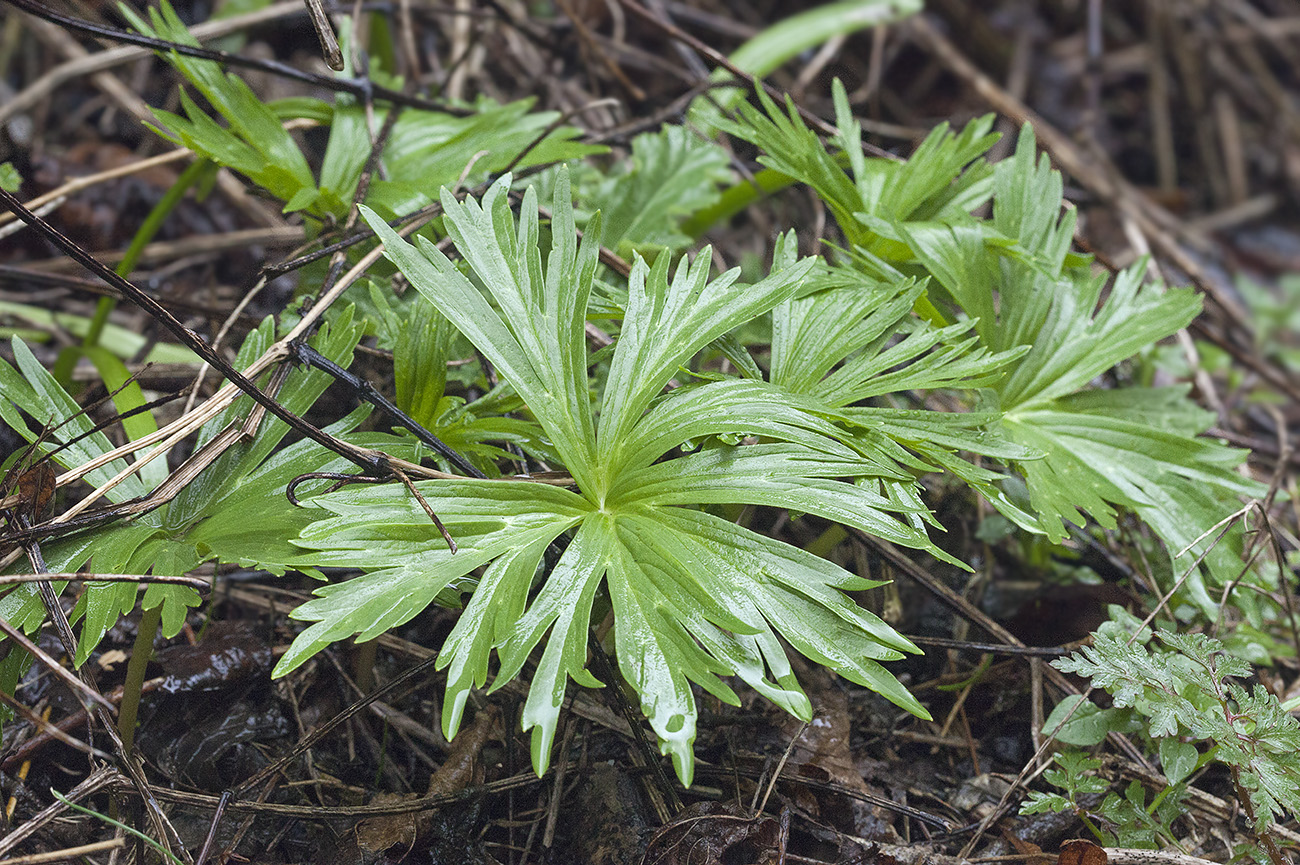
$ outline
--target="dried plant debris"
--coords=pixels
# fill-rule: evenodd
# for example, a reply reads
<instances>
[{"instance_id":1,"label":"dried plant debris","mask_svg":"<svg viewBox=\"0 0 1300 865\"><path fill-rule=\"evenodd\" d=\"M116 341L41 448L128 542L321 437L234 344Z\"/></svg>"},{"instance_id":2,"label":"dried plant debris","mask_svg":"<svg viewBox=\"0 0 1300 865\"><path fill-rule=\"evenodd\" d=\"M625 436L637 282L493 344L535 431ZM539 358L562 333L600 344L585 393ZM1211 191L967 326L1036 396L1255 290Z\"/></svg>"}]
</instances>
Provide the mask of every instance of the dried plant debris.
<instances>
[{"instance_id":1,"label":"dried plant debris","mask_svg":"<svg viewBox=\"0 0 1300 865\"><path fill-rule=\"evenodd\" d=\"M1132 4L883 0L762 5L716 0L340 8L245 4L139 3L62 11L37 0L10 0L0 31L0 451L1 765L8 803L0 857L122 843L110 813L178 861L592 863L936 865L1013 856L1070 865L1290 861L1300 844L1296 823L1296 430L1300 417L1297 249L1296 0Z\"/></svg>"}]
</instances>

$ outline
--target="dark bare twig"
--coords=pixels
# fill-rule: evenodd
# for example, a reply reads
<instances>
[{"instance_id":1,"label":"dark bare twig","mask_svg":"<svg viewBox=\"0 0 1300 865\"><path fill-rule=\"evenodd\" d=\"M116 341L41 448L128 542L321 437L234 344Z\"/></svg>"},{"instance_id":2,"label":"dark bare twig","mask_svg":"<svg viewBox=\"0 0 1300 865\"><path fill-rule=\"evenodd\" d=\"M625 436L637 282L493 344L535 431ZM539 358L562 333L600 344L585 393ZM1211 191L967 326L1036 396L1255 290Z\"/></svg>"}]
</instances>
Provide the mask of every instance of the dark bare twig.
<instances>
[{"instance_id":1,"label":"dark bare twig","mask_svg":"<svg viewBox=\"0 0 1300 865\"><path fill-rule=\"evenodd\" d=\"M326 493L333 492L350 483L383 483L388 479L371 477L364 475L351 475L333 472L309 472L296 477L286 486L285 494L290 503L296 507L304 507L297 495L297 488L304 482L315 479L332 480L337 481L327 489ZM424 497L414 485L406 473L393 466L393 475L402 482L417 501L441 534L453 555L458 549L456 543Z\"/></svg>"},{"instance_id":2,"label":"dark bare twig","mask_svg":"<svg viewBox=\"0 0 1300 865\"><path fill-rule=\"evenodd\" d=\"M219 827L227 805L231 798L232 793L228 790L222 793L214 812L208 833L205 838L204 843L195 861L195 865L205 865L217 836L217 831Z\"/></svg>"},{"instance_id":3,"label":"dark bare twig","mask_svg":"<svg viewBox=\"0 0 1300 865\"><path fill-rule=\"evenodd\" d=\"M21 826L17 827L0 839L0 855L7 854L42 827L67 810L67 804L56 800ZM96 769L84 780L69 791L65 799L74 802L92 794L122 779L115 770L105 767Z\"/></svg>"},{"instance_id":4,"label":"dark bare twig","mask_svg":"<svg viewBox=\"0 0 1300 865\"><path fill-rule=\"evenodd\" d=\"M374 172L382 167L380 158L400 115L402 106L394 106L387 114L379 131L373 138L369 153L358 180L343 228L344 233L351 233L356 225L359 215L359 206L367 195ZM334 252L324 281L316 297L326 296L342 275L347 261L343 247ZM368 124L372 121L374 116L373 93L367 90L364 108ZM314 331L314 327L302 336L304 340Z\"/></svg>"},{"instance_id":5,"label":"dark bare twig","mask_svg":"<svg viewBox=\"0 0 1300 865\"><path fill-rule=\"evenodd\" d=\"M927 645L941 648L974 651L996 654L1038 657L1060 657L1070 654L1070 649L1054 647L1020 646L974 642L939 637L904 635L908 639L919 645Z\"/></svg>"},{"instance_id":6,"label":"dark bare twig","mask_svg":"<svg viewBox=\"0 0 1300 865\"><path fill-rule=\"evenodd\" d=\"M273 763L265 767L233 788L231 792L234 800L266 779L273 778L337 726L352 717L375 701L432 669L437 658L436 654L411 668L384 685L356 701L308 734L291 750ZM233 800L230 807L234 808L237 803Z\"/></svg>"},{"instance_id":7,"label":"dark bare twig","mask_svg":"<svg viewBox=\"0 0 1300 865\"><path fill-rule=\"evenodd\" d=\"M111 711L116 711L116 707L98 692L70 673L58 661L42 650L19 629L14 627L6 620L0 617L0 630L16 644L32 655L88 704L97 703Z\"/></svg>"},{"instance_id":8,"label":"dark bare twig","mask_svg":"<svg viewBox=\"0 0 1300 865\"><path fill-rule=\"evenodd\" d=\"M756 77L733 64L726 56L692 36L670 21L666 21L633 0L619 0L622 6L675 41L689 46L692 50L705 57L717 67L724 69L753 88L761 86L774 99L781 100L785 95ZM801 106L796 105L796 110L806 123L823 135L832 136L837 134L835 127ZM899 157L863 141L863 151L873 156L894 160Z\"/></svg>"},{"instance_id":9,"label":"dark bare twig","mask_svg":"<svg viewBox=\"0 0 1300 865\"><path fill-rule=\"evenodd\" d=\"M0 575L0 588L23 583L45 580L75 582L112 582L153 583L186 586L203 592L210 588L209 582L203 578L181 576L142 574L115 574L80 572L61 572L59 573L37 574L33 573Z\"/></svg>"},{"instance_id":10,"label":"dark bare twig","mask_svg":"<svg viewBox=\"0 0 1300 865\"><path fill-rule=\"evenodd\" d=\"M331 361L305 343L295 342L290 344L290 355L294 360L325 372L350 388L361 398L384 411L400 426L414 434L419 440L467 475L484 480L487 476L471 464L461 455L403 412L367 381Z\"/></svg>"},{"instance_id":11,"label":"dark bare twig","mask_svg":"<svg viewBox=\"0 0 1300 865\"><path fill-rule=\"evenodd\" d=\"M174 51L179 54L229 65L254 69L316 86L335 92L345 92L362 99L370 92L376 98L399 105L460 116L469 116L473 111L437 103L372 84L364 79L347 80L307 72L277 61L253 59L223 51L186 45L97 25L81 19L65 15L35 0L4 0L9 4L36 17L77 32L100 38L142 47L157 51Z\"/></svg>"},{"instance_id":12,"label":"dark bare twig","mask_svg":"<svg viewBox=\"0 0 1300 865\"><path fill-rule=\"evenodd\" d=\"M149 295L99 262L48 223L28 211L18 199L7 191L0 189L0 202L37 232L98 277L119 290L122 295L140 307L175 336L178 340L223 374L229 381L272 414L306 437L356 464L369 473L381 475L387 473L388 461L383 454L350 445L326 433L284 407L265 393L204 341L199 335L187 327Z\"/></svg>"},{"instance_id":13,"label":"dark bare twig","mask_svg":"<svg viewBox=\"0 0 1300 865\"><path fill-rule=\"evenodd\" d=\"M435 526L440 532L450 551L453 555L457 552L458 548L454 540L425 498L414 485L408 476L399 469L394 468L394 473L420 505Z\"/></svg>"},{"instance_id":14,"label":"dark bare twig","mask_svg":"<svg viewBox=\"0 0 1300 865\"><path fill-rule=\"evenodd\" d=\"M312 820L331 820L418 813L456 803L483 798L489 795L538 784L555 769L540 778L531 770L509 777L469 787L450 793L440 793L388 803L331 807L241 800L237 789L226 809L230 813L273 815ZM219 801L218 796L159 787L157 794L158 800L180 804L192 808L214 809ZM114 786L120 788L124 786L122 778Z\"/></svg>"},{"instance_id":15,"label":"dark bare twig","mask_svg":"<svg viewBox=\"0 0 1300 865\"><path fill-rule=\"evenodd\" d=\"M14 711L35 729L72 748L104 761L111 761L114 756L101 751L86 743L77 739L31 710L20 701L0 690L0 701ZM74 677L70 677L80 687L85 687ZM64 669L56 663L51 669Z\"/></svg>"},{"instance_id":16,"label":"dark bare twig","mask_svg":"<svg viewBox=\"0 0 1300 865\"><path fill-rule=\"evenodd\" d=\"M326 64L335 71L344 71L344 59L337 38L325 12L321 0L305 0L305 4L309 17L317 36Z\"/></svg>"},{"instance_id":17,"label":"dark bare twig","mask_svg":"<svg viewBox=\"0 0 1300 865\"><path fill-rule=\"evenodd\" d=\"M301 484L311 480L319 479L337 481L325 491L331 493L349 483L375 483L381 479L358 475L335 472L319 471L305 473L298 475L286 486L285 495L289 502L296 507L305 507L297 495L297 489Z\"/></svg>"}]
</instances>

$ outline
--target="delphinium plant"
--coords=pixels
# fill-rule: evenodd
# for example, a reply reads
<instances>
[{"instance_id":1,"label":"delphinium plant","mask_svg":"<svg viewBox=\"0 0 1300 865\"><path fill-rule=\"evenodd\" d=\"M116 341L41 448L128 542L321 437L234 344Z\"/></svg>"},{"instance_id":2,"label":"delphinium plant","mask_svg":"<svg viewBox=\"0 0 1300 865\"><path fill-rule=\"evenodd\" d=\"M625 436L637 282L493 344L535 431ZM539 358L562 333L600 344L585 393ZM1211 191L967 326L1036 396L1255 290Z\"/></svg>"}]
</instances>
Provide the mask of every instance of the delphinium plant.
<instances>
[{"instance_id":1,"label":"delphinium plant","mask_svg":"<svg viewBox=\"0 0 1300 865\"><path fill-rule=\"evenodd\" d=\"M336 310L322 350L344 362L364 327L393 346L399 405L465 451L486 478L445 478L402 484L352 486L302 497L302 511L280 497L294 474L336 465L327 450L306 442L275 453L271 432L229 457L228 475L201 475L195 490L150 519L84 533L61 549L61 562L107 571L144 567L142 550L157 550L164 569L185 570L211 558L273 569L355 568L361 576L324 586L292 615L309 623L277 666L282 676L337 639L370 640L436 603L464 607L437 660L448 673L443 730L454 735L471 688L507 684L535 660L523 721L533 732L533 765L545 770L568 682L601 687L586 665L590 640L606 644L683 782L692 780L697 688L736 704L735 678L801 718L812 713L787 654L791 649L925 718L928 712L882 665L917 647L845 594L880 584L736 521L737 506L763 506L817 516L961 566L928 536L941 528L924 495L923 478L945 471L972 487L1022 530L1061 540L1065 522L1113 525L1121 508L1145 520L1171 549L1207 555L1181 596L1212 616L1216 590L1237 577L1240 535L1212 548L1196 536L1260 487L1234 472L1244 454L1198 437L1210 421L1179 388L1097 387L1097 377L1186 324L1201 308L1194 293L1149 282L1140 265L1109 279L1071 249L1073 218L1062 206L1062 184L1025 129L1012 158L989 164L990 120L976 120L959 133L938 128L908 160L866 159L843 89L835 86L838 132L830 150L799 118L760 95L719 128L752 142L771 171L809 186L827 203L840 231L829 257L798 258L794 234L783 234L763 275L746 285L736 270L713 274L709 248L679 256L693 241L686 225L713 206L729 177L712 147L673 127L639 142L631 172L585 184L576 209L566 165L539 180L501 176L480 193L453 194L475 146L492 145L474 181L520 158L525 107L456 120L407 111L392 128L390 185L374 185L360 213L417 297L394 300L388 270L374 269L357 308ZM344 216L370 145L355 104L264 106L233 78L191 59L172 58L230 125L223 128L189 100L159 128L322 223ZM335 121L318 179L278 121L289 111ZM0 377L5 398L31 411L40 399L67 404L19 347L20 370ZM469 402L446 393L446 363L454 345L473 345L487 394ZM226 477L259 478L268 535L260 547L217 531L246 516L248 497ZM444 253L430 227L405 240L386 221L437 200L450 247ZM133 600L105 590L103 609L85 601L82 655ZM535 162L575 159L591 152L558 129L549 149L526 151ZM616 247L632 259L626 279L599 263L607 215ZM0 612L30 627L40 615L30 597L11 592ZM75 466L109 449L94 438L62 459ZM546 465L540 478L501 478L513 461ZM304 412L324 384L307 376L293 409ZM398 452L412 440L375 434L368 446ZM174 39L184 36L165 11L151 26ZM639 219L644 194L672 218ZM423 506L428 503L456 545L453 552ZM550 119L529 116L530 142ZM14 411L5 421L35 437ZM589 346L593 327L613 337ZM543 217L540 185L552 191ZM653 198L680 189L678 203ZM702 362L721 352L727 367Z\"/></svg>"}]
</instances>

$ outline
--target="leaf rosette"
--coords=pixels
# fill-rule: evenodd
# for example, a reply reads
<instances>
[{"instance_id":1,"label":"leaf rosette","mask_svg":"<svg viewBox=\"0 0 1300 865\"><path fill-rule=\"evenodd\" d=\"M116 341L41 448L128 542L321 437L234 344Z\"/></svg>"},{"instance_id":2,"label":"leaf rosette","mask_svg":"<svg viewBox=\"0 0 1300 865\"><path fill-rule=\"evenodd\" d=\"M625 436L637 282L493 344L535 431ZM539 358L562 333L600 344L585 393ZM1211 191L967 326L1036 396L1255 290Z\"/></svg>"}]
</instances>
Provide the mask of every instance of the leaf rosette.
<instances>
[{"instance_id":1,"label":"leaf rosette","mask_svg":"<svg viewBox=\"0 0 1300 865\"><path fill-rule=\"evenodd\" d=\"M755 285L740 284L736 270L709 280L709 250L672 268L666 254L650 266L637 257L630 277L626 309L599 400L593 400L585 329L601 234L598 214L577 241L567 173L561 172L555 189L549 253L543 265L536 193L528 189L517 221L507 205L509 177L494 184L479 203L442 193L447 228L467 267L464 271L422 237L412 246L369 211L362 211L402 273L476 346L523 401L574 481L572 489L518 481L484 480L428 481L417 484L459 544L452 555L416 501L401 486L344 489L312 500L331 513L301 533L304 563L361 568L363 576L322 589L293 615L311 622L276 668L284 674L331 641L354 635L364 641L410 619L434 601L455 605L463 592L473 591L437 662L449 671L443 731L455 735L469 690L487 683L492 651L498 660L493 689L513 679L544 640L523 714L538 772L546 769L568 679L592 688L602 684L585 669L590 626L609 617L617 662L683 782L691 781L697 715L692 683L732 705L740 700L722 677L737 676L797 717L812 715L781 642L922 717L927 711L879 664L918 649L843 593L881 585L801 550L719 517L716 505L773 506L823 517L946 558L925 536L919 499L897 494L916 480L898 464L853 446L854 437L811 401L762 381L727 378L675 389L668 386L686 363L708 344L796 296L816 262L792 259L793 237L781 245L772 274ZM668 459L685 442L701 443L694 451Z\"/></svg>"}]
</instances>

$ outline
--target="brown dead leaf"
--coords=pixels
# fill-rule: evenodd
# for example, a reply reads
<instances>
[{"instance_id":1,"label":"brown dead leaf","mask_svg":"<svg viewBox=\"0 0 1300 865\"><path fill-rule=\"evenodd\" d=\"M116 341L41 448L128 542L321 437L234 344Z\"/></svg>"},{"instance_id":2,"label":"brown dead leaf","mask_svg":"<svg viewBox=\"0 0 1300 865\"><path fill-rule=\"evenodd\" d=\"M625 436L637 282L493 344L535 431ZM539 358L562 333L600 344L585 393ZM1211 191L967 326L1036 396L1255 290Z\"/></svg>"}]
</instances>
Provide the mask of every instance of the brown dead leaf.
<instances>
[{"instance_id":1,"label":"brown dead leaf","mask_svg":"<svg viewBox=\"0 0 1300 865\"><path fill-rule=\"evenodd\" d=\"M851 724L847 696L833 683L828 682L821 688L809 687L808 691L814 702L815 716L807 726L791 751L789 762L791 774L835 783L856 791L883 797L882 791L867 784L857 766L850 746ZM894 815L879 807L857 799L836 802L831 811L839 811L851 824L842 827L861 837L892 842L900 840L893 826ZM799 727L788 721L784 728L788 735L796 735ZM822 808L823 816L834 817Z\"/></svg>"},{"instance_id":2,"label":"brown dead leaf","mask_svg":"<svg viewBox=\"0 0 1300 865\"><path fill-rule=\"evenodd\" d=\"M22 502L20 506L31 521L39 522L47 512L56 488L56 473L54 467L48 462L39 462L22 473L17 480L18 492Z\"/></svg>"},{"instance_id":3,"label":"brown dead leaf","mask_svg":"<svg viewBox=\"0 0 1300 865\"><path fill-rule=\"evenodd\" d=\"M1104 849L1093 842L1085 839L1076 839L1063 842L1058 856L1057 865L1107 865L1108 857Z\"/></svg>"},{"instance_id":4,"label":"brown dead leaf","mask_svg":"<svg viewBox=\"0 0 1300 865\"><path fill-rule=\"evenodd\" d=\"M372 863L401 860L430 831L435 811L424 811L416 813L388 815L361 820L338 847L333 863L358 862ZM431 776L426 795L436 795L456 792L484 780L481 753L485 745L494 737L500 735L499 712L491 705L478 712L472 724L454 737L446 760ZM374 798L374 803L394 803L406 801L418 797L382 794Z\"/></svg>"}]
</instances>

